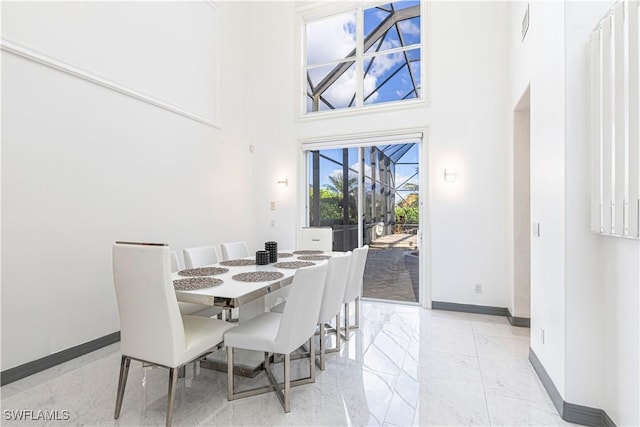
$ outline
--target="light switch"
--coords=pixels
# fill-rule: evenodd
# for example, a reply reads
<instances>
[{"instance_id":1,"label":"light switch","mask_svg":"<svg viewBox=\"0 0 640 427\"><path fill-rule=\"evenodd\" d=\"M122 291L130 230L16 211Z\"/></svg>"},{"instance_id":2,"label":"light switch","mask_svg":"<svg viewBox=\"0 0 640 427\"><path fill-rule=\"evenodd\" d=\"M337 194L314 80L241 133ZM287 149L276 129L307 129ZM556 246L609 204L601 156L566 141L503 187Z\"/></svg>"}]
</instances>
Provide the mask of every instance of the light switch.
<instances>
[{"instance_id":1,"label":"light switch","mask_svg":"<svg viewBox=\"0 0 640 427\"><path fill-rule=\"evenodd\" d=\"M536 222L534 222L532 228L533 232L533 236L536 237L540 237L540 223Z\"/></svg>"},{"instance_id":2,"label":"light switch","mask_svg":"<svg viewBox=\"0 0 640 427\"><path fill-rule=\"evenodd\" d=\"M276 210L276 203L275 201L271 201L270 204L271 211L272 210Z\"/></svg>"}]
</instances>

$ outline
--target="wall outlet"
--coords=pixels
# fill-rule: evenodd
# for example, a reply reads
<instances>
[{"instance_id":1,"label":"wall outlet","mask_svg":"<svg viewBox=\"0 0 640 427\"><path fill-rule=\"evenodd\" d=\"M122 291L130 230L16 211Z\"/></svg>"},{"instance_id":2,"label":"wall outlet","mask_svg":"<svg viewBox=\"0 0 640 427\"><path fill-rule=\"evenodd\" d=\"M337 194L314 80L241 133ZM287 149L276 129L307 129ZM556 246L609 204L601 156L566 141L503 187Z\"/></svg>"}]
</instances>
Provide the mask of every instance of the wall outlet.
<instances>
[{"instance_id":1,"label":"wall outlet","mask_svg":"<svg viewBox=\"0 0 640 427\"><path fill-rule=\"evenodd\" d=\"M482 284L476 283L474 286L474 292L477 294L482 294Z\"/></svg>"}]
</instances>

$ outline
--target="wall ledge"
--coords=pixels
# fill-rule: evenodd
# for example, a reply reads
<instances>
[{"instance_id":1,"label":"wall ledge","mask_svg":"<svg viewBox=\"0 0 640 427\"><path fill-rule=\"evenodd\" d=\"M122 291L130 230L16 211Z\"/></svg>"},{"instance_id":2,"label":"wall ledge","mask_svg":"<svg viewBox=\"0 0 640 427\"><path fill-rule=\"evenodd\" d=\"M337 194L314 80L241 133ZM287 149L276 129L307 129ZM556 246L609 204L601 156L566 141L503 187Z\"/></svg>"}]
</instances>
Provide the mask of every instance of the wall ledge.
<instances>
[{"instance_id":1,"label":"wall ledge","mask_svg":"<svg viewBox=\"0 0 640 427\"><path fill-rule=\"evenodd\" d=\"M129 97L164 110L217 129L222 128L219 124L200 115L184 109L176 105L159 99L95 74L79 66L70 64L3 38L0 41L0 49L4 51L50 68L84 80Z\"/></svg>"}]
</instances>

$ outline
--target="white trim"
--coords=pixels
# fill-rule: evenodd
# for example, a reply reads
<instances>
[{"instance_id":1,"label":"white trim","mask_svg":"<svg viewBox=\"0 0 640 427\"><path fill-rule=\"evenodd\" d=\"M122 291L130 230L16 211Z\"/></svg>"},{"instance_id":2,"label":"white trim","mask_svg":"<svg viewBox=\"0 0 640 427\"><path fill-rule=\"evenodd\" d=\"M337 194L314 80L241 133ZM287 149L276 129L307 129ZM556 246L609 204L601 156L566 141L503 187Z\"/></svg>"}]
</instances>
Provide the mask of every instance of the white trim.
<instances>
[{"instance_id":1,"label":"white trim","mask_svg":"<svg viewBox=\"0 0 640 427\"><path fill-rule=\"evenodd\" d=\"M218 2L211 0L203 0L204 3L209 6L215 11L217 11L218 7L219 7Z\"/></svg>"},{"instance_id":2,"label":"white trim","mask_svg":"<svg viewBox=\"0 0 640 427\"><path fill-rule=\"evenodd\" d=\"M98 75L80 67L54 58L18 44L9 40L2 38L0 41L0 49L4 51L43 65L53 69L84 80L121 94L198 122L214 128L220 129L220 124L214 121L175 105L138 91Z\"/></svg>"},{"instance_id":3,"label":"white trim","mask_svg":"<svg viewBox=\"0 0 640 427\"><path fill-rule=\"evenodd\" d=\"M401 130L390 130L382 132L379 131L375 132L351 134L343 134L331 136L326 136L315 138L299 139L301 151L306 151L337 148L368 146L378 145L381 143L398 143L403 141L416 139L422 141L424 134L423 129L403 129Z\"/></svg>"}]
</instances>

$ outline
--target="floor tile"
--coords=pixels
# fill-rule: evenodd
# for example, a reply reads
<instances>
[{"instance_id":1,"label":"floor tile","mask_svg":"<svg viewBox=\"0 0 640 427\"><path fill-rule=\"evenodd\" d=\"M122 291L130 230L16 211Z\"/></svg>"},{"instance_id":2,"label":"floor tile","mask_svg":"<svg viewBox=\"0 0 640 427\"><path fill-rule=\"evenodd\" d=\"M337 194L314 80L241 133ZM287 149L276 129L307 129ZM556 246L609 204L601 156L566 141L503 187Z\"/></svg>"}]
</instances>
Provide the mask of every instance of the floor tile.
<instances>
[{"instance_id":1,"label":"floor tile","mask_svg":"<svg viewBox=\"0 0 640 427\"><path fill-rule=\"evenodd\" d=\"M203 426L363 426L452 425L564 425L528 361L528 329L511 327L504 317L421 309L416 306L365 301L362 305L362 320L360 328L350 331L350 340L344 344L340 352L327 354L326 371L317 371L316 383L294 388L291 395L291 412L285 414L274 392L228 403L226 397L226 374L191 365L178 381L174 413L174 425ZM132 362L120 419L113 419L120 354L118 343L3 387L0 391L3 411L68 411L68 420L3 420L2 424L9 426L49 425L62 426L163 426L166 414L168 372L165 368L144 367L138 362ZM263 373L253 379L236 377L239 388L268 383ZM307 368L305 359L292 362L292 376L301 375ZM276 366L276 375L281 375L281 368Z\"/></svg>"},{"instance_id":2,"label":"floor tile","mask_svg":"<svg viewBox=\"0 0 640 427\"><path fill-rule=\"evenodd\" d=\"M562 426L573 425L561 419L552 403L535 403L525 400L495 395L487 392L487 402L492 426Z\"/></svg>"}]
</instances>

